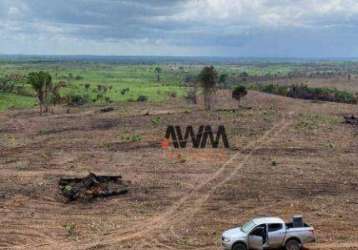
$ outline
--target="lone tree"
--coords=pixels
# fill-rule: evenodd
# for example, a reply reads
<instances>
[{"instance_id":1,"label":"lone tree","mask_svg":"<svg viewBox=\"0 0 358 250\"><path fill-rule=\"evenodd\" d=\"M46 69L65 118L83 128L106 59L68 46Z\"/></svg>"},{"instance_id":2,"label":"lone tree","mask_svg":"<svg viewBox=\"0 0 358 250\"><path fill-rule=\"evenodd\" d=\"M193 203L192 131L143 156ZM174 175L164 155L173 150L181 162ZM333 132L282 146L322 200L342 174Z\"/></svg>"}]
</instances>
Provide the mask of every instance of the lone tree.
<instances>
[{"instance_id":1,"label":"lone tree","mask_svg":"<svg viewBox=\"0 0 358 250\"><path fill-rule=\"evenodd\" d=\"M50 98L50 94L52 87L52 78L50 74L46 72L41 71L39 72L33 72L28 74L27 80L28 82L36 92L40 107L40 113L49 111L48 106L49 108ZM45 108L45 110L42 109Z\"/></svg>"},{"instance_id":2,"label":"lone tree","mask_svg":"<svg viewBox=\"0 0 358 250\"><path fill-rule=\"evenodd\" d=\"M198 77L199 81L200 82L203 89L204 98L204 102L206 110L211 110L212 108L212 95L216 90L216 86L218 78L218 74L214 67L212 66L206 66L208 67L204 67Z\"/></svg>"},{"instance_id":3,"label":"lone tree","mask_svg":"<svg viewBox=\"0 0 358 250\"><path fill-rule=\"evenodd\" d=\"M160 82L160 75L162 71L162 69L158 66L157 66L154 71L155 71L157 78L157 82Z\"/></svg>"},{"instance_id":4,"label":"lone tree","mask_svg":"<svg viewBox=\"0 0 358 250\"><path fill-rule=\"evenodd\" d=\"M241 85L237 85L239 86L236 86L232 93L232 98L238 101L238 105L240 105L240 102L241 98L242 98L247 95L247 91L245 87Z\"/></svg>"}]
</instances>

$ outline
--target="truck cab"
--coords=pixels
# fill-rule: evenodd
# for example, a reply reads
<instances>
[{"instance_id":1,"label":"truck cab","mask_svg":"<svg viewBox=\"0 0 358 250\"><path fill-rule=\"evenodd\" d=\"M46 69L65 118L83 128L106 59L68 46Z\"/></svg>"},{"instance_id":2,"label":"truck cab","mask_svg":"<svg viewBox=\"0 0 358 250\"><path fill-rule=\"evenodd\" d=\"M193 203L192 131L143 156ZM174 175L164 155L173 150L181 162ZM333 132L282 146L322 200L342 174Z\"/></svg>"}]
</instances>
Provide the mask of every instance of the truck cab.
<instances>
[{"instance_id":1,"label":"truck cab","mask_svg":"<svg viewBox=\"0 0 358 250\"><path fill-rule=\"evenodd\" d=\"M281 247L283 240L284 242L286 231L285 222L279 218L275 218L262 218L254 219L253 221L257 226L248 234L249 245L251 249L260 250L264 248L271 248L273 249Z\"/></svg>"},{"instance_id":2,"label":"truck cab","mask_svg":"<svg viewBox=\"0 0 358 250\"><path fill-rule=\"evenodd\" d=\"M263 218L255 218L241 227L235 228L224 232L222 238L222 242L225 250L247 250L251 249L255 250L272 249L279 249L283 247L289 250L300 250L305 242L311 242L315 241L313 230L314 229L306 224L295 228L292 223L285 223L282 219L275 217L265 217Z\"/></svg>"}]
</instances>

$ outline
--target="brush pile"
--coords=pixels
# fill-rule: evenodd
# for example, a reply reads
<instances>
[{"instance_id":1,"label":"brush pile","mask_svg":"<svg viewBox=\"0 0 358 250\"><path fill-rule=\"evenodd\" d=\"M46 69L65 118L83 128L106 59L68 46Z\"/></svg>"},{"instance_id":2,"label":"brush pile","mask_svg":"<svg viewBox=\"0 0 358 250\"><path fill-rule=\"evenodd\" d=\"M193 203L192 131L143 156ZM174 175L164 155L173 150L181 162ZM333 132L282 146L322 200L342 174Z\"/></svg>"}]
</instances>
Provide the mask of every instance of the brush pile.
<instances>
[{"instance_id":1,"label":"brush pile","mask_svg":"<svg viewBox=\"0 0 358 250\"><path fill-rule=\"evenodd\" d=\"M99 197L106 197L120 195L128 193L128 185L123 181L121 176L98 176L92 173L90 173L87 177L81 178L61 178L59 182L59 188L63 196L67 198L70 201L78 200L85 201L89 201Z\"/></svg>"},{"instance_id":2,"label":"brush pile","mask_svg":"<svg viewBox=\"0 0 358 250\"><path fill-rule=\"evenodd\" d=\"M346 124L350 124L356 126L358 126L358 117L356 117L353 115L349 116L346 116L344 117L345 121Z\"/></svg>"}]
</instances>

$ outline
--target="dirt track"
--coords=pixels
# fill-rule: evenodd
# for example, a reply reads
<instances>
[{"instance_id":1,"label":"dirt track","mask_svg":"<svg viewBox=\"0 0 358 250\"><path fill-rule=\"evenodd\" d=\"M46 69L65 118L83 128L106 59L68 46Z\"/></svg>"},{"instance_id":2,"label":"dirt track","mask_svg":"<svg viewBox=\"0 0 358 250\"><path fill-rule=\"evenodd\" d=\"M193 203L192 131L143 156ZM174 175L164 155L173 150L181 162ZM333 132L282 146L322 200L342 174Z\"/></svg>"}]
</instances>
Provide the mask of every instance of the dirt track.
<instances>
[{"instance_id":1,"label":"dirt track","mask_svg":"<svg viewBox=\"0 0 358 250\"><path fill-rule=\"evenodd\" d=\"M254 110L244 110L236 114L222 112L209 114L203 111L183 112L186 104L168 103L165 111L159 105L151 116L143 114L142 107L134 105L106 114L99 115L94 109L74 111L72 115L58 114L53 117L40 117L32 113L7 114L1 127L6 148L2 149L0 162L1 192L5 197L0 199L1 229L0 247L4 249L117 249L122 248L143 249L220 249L220 235L223 230L242 223L252 217L262 215L277 215L289 219L294 213L303 213L307 221L316 227L319 243L312 245L309 249L357 249L358 233L354 225L357 221L354 215L358 211L357 205L351 202L357 199L357 176L356 163L358 146L351 138L355 130L332 120L344 113L353 112L354 107L350 105L337 105L332 112L333 104L316 104L252 93L245 104L252 106ZM82 176L88 171L94 171L99 174L118 173L133 181L133 188L128 196L98 201L88 204L65 204L58 194L55 186L59 176ZM230 140L238 150L205 149L203 153L190 149L166 152L150 143L161 140L168 124L188 124L199 125L204 123L224 124L230 132ZM306 112L322 114L325 118L315 118L314 131L301 128ZM143 139L138 142L123 142L123 134L140 134ZM62 226L73 222L76 226L75 233L70 235ZM161 116L161 125L151 124L151 118Z\"/></svg>"}]
</instances>

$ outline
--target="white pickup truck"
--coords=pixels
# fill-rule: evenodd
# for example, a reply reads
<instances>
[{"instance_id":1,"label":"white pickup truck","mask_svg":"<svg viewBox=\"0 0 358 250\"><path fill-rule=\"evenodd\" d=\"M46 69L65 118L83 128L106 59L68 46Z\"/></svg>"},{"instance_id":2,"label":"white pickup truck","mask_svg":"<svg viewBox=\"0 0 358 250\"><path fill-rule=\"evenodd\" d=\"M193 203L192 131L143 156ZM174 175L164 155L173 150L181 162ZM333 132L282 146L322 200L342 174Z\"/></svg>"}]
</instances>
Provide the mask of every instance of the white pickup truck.
<instances>
[{"instance_id":1,"label":"white pickup truck","mask_svg":"<svg viewBox=\"0 0 358 250\"><path fill-rule=\"evenodd\" d=\"M272 249L278 249L283 248L287 250L298 250L302 249L304 244L307 243L315 242L314 228L304 223L303 222L302 217L295 217L292 223L285 223L282 219L274 217L264 217L262 218L256 218L250 221L241 227L235 228L224 232L222 236L222 244L225 250L247 250L251 249L255 250Z\"/></svg>"}]
</instances>

